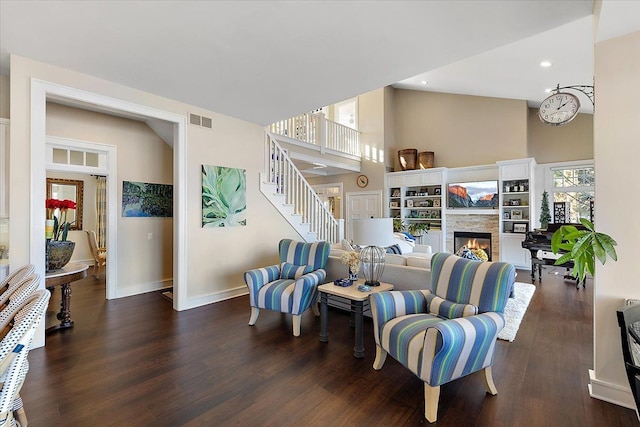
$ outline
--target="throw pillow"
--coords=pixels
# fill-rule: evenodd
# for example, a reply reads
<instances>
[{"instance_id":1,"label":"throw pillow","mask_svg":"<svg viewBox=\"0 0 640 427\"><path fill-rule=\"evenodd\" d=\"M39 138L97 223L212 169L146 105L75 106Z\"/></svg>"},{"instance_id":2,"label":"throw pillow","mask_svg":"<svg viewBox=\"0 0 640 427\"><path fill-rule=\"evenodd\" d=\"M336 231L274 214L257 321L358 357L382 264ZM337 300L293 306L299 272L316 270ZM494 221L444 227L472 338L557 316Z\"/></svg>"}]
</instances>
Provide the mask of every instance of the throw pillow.
<instances>
[{"instance_id":1,"label":"throw pillow","mask_svg":"<svg viewBox=\"0 0 640 427\"><path fill-rule=\"evenodd\" d=\"M385 248L387 254L402 254L402 252L399 245L398 244L394 244Z\"/></svg>"},{"instance_id":2,"label":"throw pillow","mask_svg":"<svg viewBox=\"0 0 640 427\"><path fill-rule=\"evenodd\" d=\"M345 239L341 240L342 248L343 249L346 251L353 251L354 249L350 242Z\"/></svg>"},{"instance_id":3,"label":"throw pillow","mask_svg":"<svg viewBox=\"0 0 640 427\"><path fill-rule=\"evenodd\" d=\"M301 266L292 264L285 262L281 263L280 275L280 279L292 279L296 280L303 275L312 271L312 265L303 265Z\"/></svg>"},{"instance_id":4,"label":"throw pillow","mask_svg":"<svg viewBox=\"0 0 640 427\"><path fill-rule=\"evenodd\" d=\"M442 318L450 319L470 316L478 314L478 307L471 304L456 303L444 299L435 295L431 294L426 296L426 299L429 313Z\"/></svg>"}]
</instances>

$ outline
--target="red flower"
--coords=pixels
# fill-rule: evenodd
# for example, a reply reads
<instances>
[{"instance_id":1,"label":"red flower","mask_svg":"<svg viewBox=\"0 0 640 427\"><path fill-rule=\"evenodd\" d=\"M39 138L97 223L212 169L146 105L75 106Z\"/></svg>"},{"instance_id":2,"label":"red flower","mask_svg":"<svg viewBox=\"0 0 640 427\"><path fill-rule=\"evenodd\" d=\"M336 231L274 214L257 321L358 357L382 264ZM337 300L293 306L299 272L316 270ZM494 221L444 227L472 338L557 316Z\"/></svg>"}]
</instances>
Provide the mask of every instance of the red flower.
<instances>
[{"instance_id":1,"label":"red flower","mask_svg":"<svg viewBox=\"0 0 640 427\"><path fill-rule=\"evenodd\" d=\"M67 199L63 200L53 199L46 199L45 204L46 210L47 208L48 218L55 219L53 234L53 240L59 240L66 241L67 234L72 223L67 222L67 211L70 209L76 209L76 202ZM55 212L59 209L60 218L56 217Z\"/></svg>"},{"instance_id":2,"label":"red flower","mask_svg":"<svg viewBox=\"0 0 640 427\"><path fill-rule=\"evenodd\" d=\"M61 201L57 199L47 199L45 203L47 209L52 209L54 210L60 208Z\"/></svg>"},{"instance_id":3,"label":"red flower","mask_svg":"<svg viewBox=\"0 0 640 427\"><path fill-rule=\"evenodd\" d=\"M76 209L76 204L75 202L71 200L66 199L62 201L61 201L59 206L61 210L68 209Z\"/></svg>"}]
</instances>

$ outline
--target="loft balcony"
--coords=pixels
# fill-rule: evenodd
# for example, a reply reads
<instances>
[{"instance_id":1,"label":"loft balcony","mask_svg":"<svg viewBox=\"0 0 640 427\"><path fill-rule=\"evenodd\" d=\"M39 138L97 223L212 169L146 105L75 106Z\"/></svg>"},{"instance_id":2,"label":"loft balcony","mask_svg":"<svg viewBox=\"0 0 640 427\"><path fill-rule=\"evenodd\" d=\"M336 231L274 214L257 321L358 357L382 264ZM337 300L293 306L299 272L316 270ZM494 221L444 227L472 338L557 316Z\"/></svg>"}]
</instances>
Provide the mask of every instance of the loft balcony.
<instances>
[{"instance_id":1,"label":"loft balcony","mask_svg":"<svg viewBox=\"0 0 640 427\"><path fill-rule=\"evenodd\" d=\"M308 177L333 175L347 173L360 172L360 165L362 152L360 142L360 135L358 131L342 124L327 119L323 113L319 112L305 113L298 116L277 122L268 126L267 130L278 140L287 151L290 158L303 175Z\"/></svg>"}]
</instances>

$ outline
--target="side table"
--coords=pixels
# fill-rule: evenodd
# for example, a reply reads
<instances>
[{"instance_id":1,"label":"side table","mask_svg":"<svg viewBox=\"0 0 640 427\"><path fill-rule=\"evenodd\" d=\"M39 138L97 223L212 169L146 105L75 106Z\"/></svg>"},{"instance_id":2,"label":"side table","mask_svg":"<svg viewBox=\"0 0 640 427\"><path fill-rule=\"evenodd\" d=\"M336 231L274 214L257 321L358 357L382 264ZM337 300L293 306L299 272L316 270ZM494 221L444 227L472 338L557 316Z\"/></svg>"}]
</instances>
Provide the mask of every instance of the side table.
<instances>
[{"instance_id":1,"label":"side table","mask_svg":"<svg viewBox=\"0 0 640 427\"><path fill-rule=\"evenodd\" d=\"M71 283L87 276L88 265L77 263L68 263L63 268L45 274L45 287L61 286L61 307L60 312L56 314L57 319L61 321L59 325L52 326L46 329L46 333L50 333L61 329L73 327L73 321L70 317Z\"/></svg>"},{"instance_id":2,"label":"side table","mask_svg":"<svg viewBox=\"0 0 640 427\"><path fill-rule=\"evenodd\" d=\"M328 319L328 308L327 303L329 295L332 295L344 298L349 299L351 303L351 313L354 317L355 329L355 338L354 357L359 358L364 358L363 333L363 321L364 303L369 303L369 295L373 293L393 290L393 285L388 283L380 283L381 286L371 287L371 291L367 292L358 291L358 286L364 284L364 280L359 280L350 286L346 287L336 286L333 282L320 285L318 289L320 293L321 307L321 321L320 342L328 342L328 335L327 331Z\"/></svg>"}]
</instances>

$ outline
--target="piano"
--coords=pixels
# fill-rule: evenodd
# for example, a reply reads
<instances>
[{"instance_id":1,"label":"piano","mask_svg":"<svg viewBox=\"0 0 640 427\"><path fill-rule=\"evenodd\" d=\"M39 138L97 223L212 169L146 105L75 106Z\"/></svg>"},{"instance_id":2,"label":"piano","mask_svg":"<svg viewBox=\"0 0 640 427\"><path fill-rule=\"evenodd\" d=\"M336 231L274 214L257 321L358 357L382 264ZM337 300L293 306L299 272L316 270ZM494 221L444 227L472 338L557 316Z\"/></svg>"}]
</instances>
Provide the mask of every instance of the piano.
<instances>
[{"instance_id":1,"label":"piano","mask_svg":"<svg viewBox=\"0 0 640 427\"><path fill-rule=\"evenodd\" d=\"M536 269L538 273L538 279L541 283L543 265L555 265L557 255L552 254L551 245L551 237L562 225L572 225L579 229L584 229L583 224L567 223L558 223L556 224L548 224L547 230L535 230L527 233L525 240L522 241L522 247L530 251L531 257L531 273L532 283L535 279ZM567 268L567 274L563 277L566 279L576 280L576 286L578 289L580 284L575 277L568 273L574 267L573 260L559 266ZM542 258L538 258L538 251L543 251ZM551 253L550 256L545 257L545 252ZM566 251L559 251L560 255ZM585 286L584 279L581 285Z\"/></svg>"}]
</instances>

